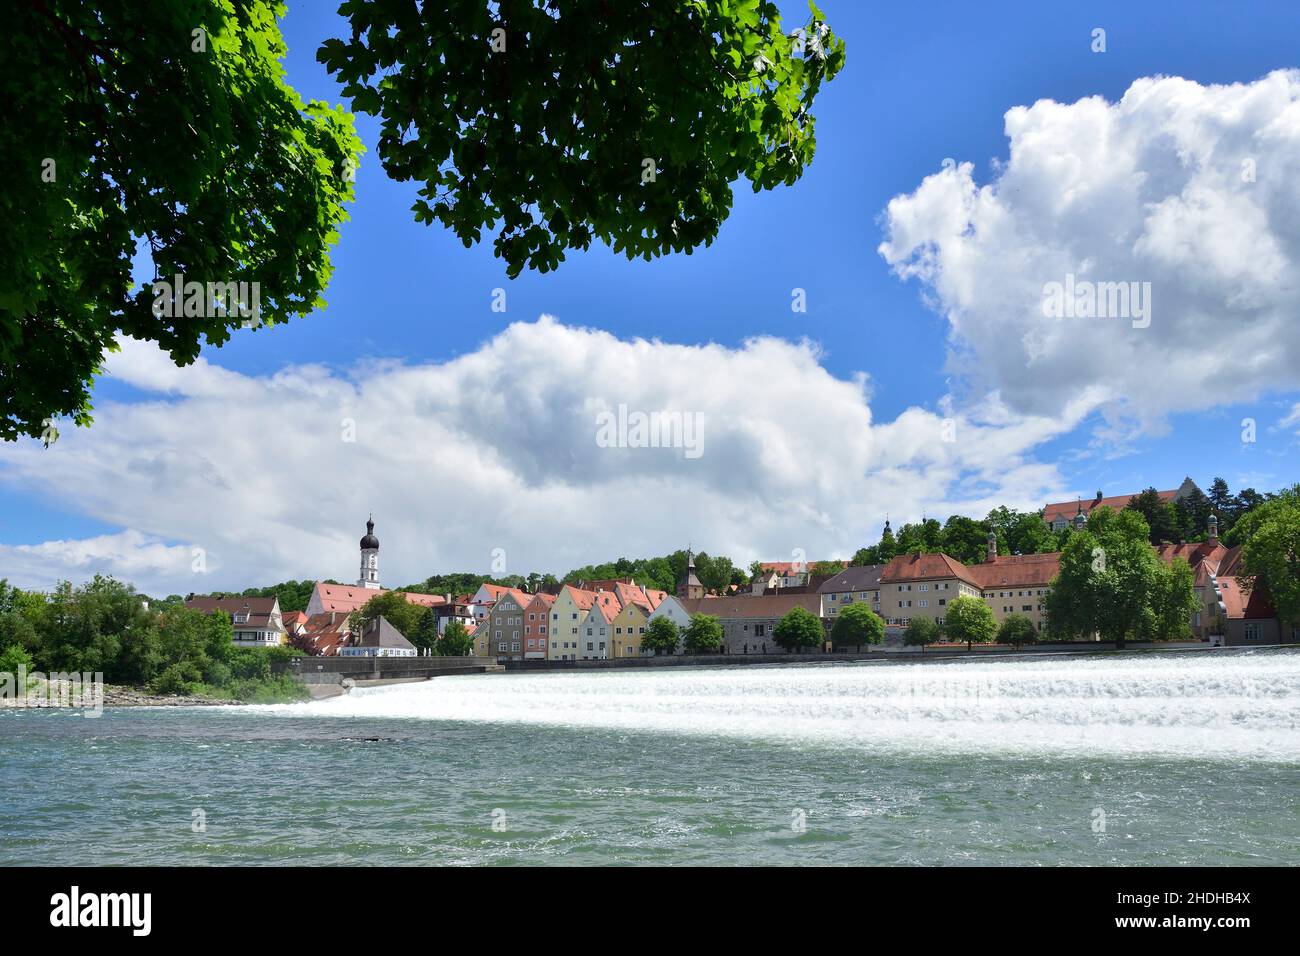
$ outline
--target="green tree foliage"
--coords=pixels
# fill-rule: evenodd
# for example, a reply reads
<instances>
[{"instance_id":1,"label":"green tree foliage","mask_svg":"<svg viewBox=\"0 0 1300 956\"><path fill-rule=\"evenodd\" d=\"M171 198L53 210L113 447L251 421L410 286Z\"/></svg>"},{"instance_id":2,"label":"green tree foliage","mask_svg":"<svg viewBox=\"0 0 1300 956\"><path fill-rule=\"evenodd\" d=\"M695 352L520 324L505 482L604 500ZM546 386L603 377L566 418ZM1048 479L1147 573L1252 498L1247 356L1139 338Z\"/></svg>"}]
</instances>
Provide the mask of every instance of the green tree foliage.
<instances>
[{"instance_id":1,"label":"green tree foliage","mask_svg":"<svg viewBox=\"0 0 1300 956\"><path fill-rule=\"evenodd\" d=\"M473 645L473 637L469 634L465 625L458 619L453 619L446 627L437 645L438 653L443 656L467 656L472 653Z\"/></svg>"},{"instance_id":2,"label":"green tree foliage","mask_svg":"<svg viewBox=\"0 0 1300 956\"><path fill-rule=\"evenodd\" d=\"M993 611L983 600L966 595L962 595L952 600L945 610L943 628L952 641L966 642L970 651L972 643L991 643L996 636L998 628Z\"/></svg>"},{"instance_id":3,"label":"green tree foliage","mask_svg":"<svg viewBox=\"0 0 1300 956\"><path fill-rule=\"evenodd\" d=\"M1161 499L1155 488L1149 488L1130 499L1126 509L1136 511L1142 515L1150 529L1150 543L1155 544L1181 541L1178 518L1173 505Z\"/></svg>"},{"instance_id":4,"label":"green tree foliage","mask_svg":"<svg viewBox=\"0 0 1300 956\"><path fill-rule=\"evenodd\" d=\"M437 630L437 624L438 620L433 608L424 608L419 616L413 631L405 635L414 646L422 651L435 649L438 645L439 637Z\"/></svg>"},{"instance_id":5,"label":"green tree foliage","mask_svg":"<svg viewBox=\"0 0 1300 956\"><path fill-rule=\"evenodd\" d=\"M924 519L919 523L906 523L899 529L897 543L897 554L932 553L940 551L942 543L942 527L936 519Z\"/></svg>"},{"instance_id":6,"label":"green tree foliage","mask_svg":"<svg viewBox=\"0 0 1300 956\"><path fill-rule=\"evenodd\" d=\"M1003 506L991 510L984 523L987 530L990 526L997 534L999 554L1004 555L1044 553L1055 551L1057 542L1056 536L1038 512L1023 513Z\"/></svg>"},{"instance_id":7,"label":"green tree foliage","mask_svg":"<svg viewBox=\"0 0 1300 956\"><path fill-rule=\"evenodd\" d=\"M1282 623L1300 624L1300 484L1257 507L1242 518L1235 529L1242 541L1243 578L1249 587L1265 587Z\"/></svg>"},{"instance_id":8,"label":"green tree foliage","mask_svg":"<svg viewBox=\"0 0 1300 956\"><path fill-rule=\"evenodd\" d=\"M0 234L0 438L42 437L46 420L68 415L77 426L91 423L90 386L120 334L157 343L181 366L195 361L203 340L220 346L246 318L213 309L206 283L259 283L259 322L272 325L317 309L332 269L328 255L354 190L348 174L362 151L349 114L319 102L304 103L286 82L281 60L287 51L276 20L284 5L263 0L159 0L146 4L89 4L72 0L43 0L10 6L0 44L0 101L6 135L0 137L0 216L13 226ZM204 283L204 293L184 300L181 315L156 315L154 288L131 286L132 260L140 243L146 245L157 279Z\"/></svg>"},{"instance_id":9,"label":"green tree foliage","mask_svg":"<svg viewBox=\"0 0 1300 956\"><path fill-rule=\"evenodd\" d=\"M106 682L151 688L157 692L213 695L260 702L302 699L306 691L290 679L272 675L271 663L292 653L286 648L259 649L234 647L231 619L223 613L207 614L172 604L149 608L131 586L99 575L79 588L63 581L49 593L18 591L0 581L0 624L20 636L9 648L30 654L36 668L46 673L65 672L102 673Z\"/></svg>"},{"instance_id":10,"label":"green tree foliage","mask_svg":"<svg viewBox=\"0 0 1300 956\"><path fill-rule=\"evenodd\" d=\"M33 658L21 645L12 644L0 652L0 675L10 675L16 690L20 671L25 671L27 675L22 689L30 689L36 682L30 675L36 669Z\"/></svg>"},{"instance_id":11,"label":"green tree foliage","mask_svg":"<svg viewBox=\"0 0 1300 956\"><path fill-rule=\"evenodd\" d=\"M390 591L371 597L360 609L353 612L349 623L354 633L359 633L380 617L386 618L389 623L409 639L419 629L420 621L427 609L423 606L407 601L403 592Z\"/></svg>"},{"instance_id":12,"label":"green tree foliage","mask_svg":"<svg viewBox=\"0 0 1300 956\"><path fill-rule=\"evenodd\" d=\"M837 649L852 646L859 651L863 644L883 644L885 632L885 622L865 603L857 602L842 607L831 629L831 638Z\"/></svg>"},{"instance_id":13,"label":"green tree foliage","mask_svg":"<svg viewBox=\"0 0 1300 956\"><path fill-rule=\"evenodd\" d=\"M1180 540L1189 541L1202 541L1206 538L1209 518L1212 510L1209 498L1198 488L1174 503L1174 507L1177 530Z\"/></svg>"},{"instance_id":14,"label":"green tree foliage","mask_svg":"<svg viewBox=\"0 0 1300 956\"><path fill-rule=\"evenodd\" d=\"M1007 616L997 630L996 642L1000 644L1008 644L1018 648L1026 644L1037 643L1038 637L1037 630L1032 620L1023 614L1014 613Z\"/></svg>"},{"instance_id":15,"label":"green tree foliage","mask_svg":"<svg viewBox=\"0 0 1300 956\"><path fill-rule=\"evenodd\" d=\"M684 550L668 556L654 558L634 559L621 558L616 561L574 569L564 576L563 581L575 584L581 581L608 580L629 578L650 588L675 593L678 566L684 570L686 561Z\"/></svg>"},{"instance_id":16,"label":"green tree foliage","mask_svg":"<svg viewBox=\"0 0 1300 956\"><path fill-rule=\"evenodd\" d=\"M817 92L844 64L844 43L833 35L814 6L801 43L791 42L773 2L639 4L524 2L497 5L481 0L430 0L418 6L406 0L345 0L339 12L351 20L351 37L326 40L316 56L342 83L354 109L382 119L378 155L392 179L421 183L413 211L418 222L444 224L468 247L495 230L494 250L513 278L526 266L543 272L556 268L569 249L586 250L596 237L630 259L690 250L713 241L732 204L732 183L744 176L757 191L797 181L815 148L813 104Z\"/></svg>"},{"instance_id":17,"label":"green tree foliage","mask_svg":"<svg viewBox=\"0 0 1300 956\"><path fill-rule=\"evenodd\" d=\"M689 654L713 654L718 652L724 644L724 633L718 616L702 614L694 614L683 634L683 647Z\"/></svg>"},{"instance_id":18,"label":"green tree foliage","mask_svg":"<svg viewBox=\"0 0 1300 956\"><path fill-rule=\"evenodd\" d=\"M803 648L822 646L825 639L825 631L819 618L801 606L796 606L786 613L773 629L773 639L777 645L789 651L797 651Z\"/></svg>"},{"instance_id":19,"label":"green tree foliage","mask_svg":"<svg viewBox=\"0 0 1300 956\"><path fill-rule=\"evenodd\" d=\"M1150 528L1139 510L1127 508L1118 513L1102 507L1093 513L1084 529L1073 534L1062 554L1060 572L1045 600L1049 631L1054 637L1086 639L1095 633L1122 648L1129 639L1161 640L1185 636L1196 604L1190 569L1181 558L1166 566L1150 547Z\"/></svg>"},{"instance_id":20,"label":"green tree foliage","mask_svg":"<svg viewBox=\"0 0 1300 956\"><path fill-rule=\"evenodd\" d=\"M923 653L926 646L939 640L941 636L941 629L935 620L927 617L914 617L909 622L903 634L903 643L907 646L920 646Z\"/></svg>"},{"instance_id":21,"label":"green tree foliage","mask_svg":"<svg viewBox=\"0 0 1300 956\"><path fill-rule=\"evenodd\" d=\"M641 649L653 651L657 655L669 656L675 653L681 640L681 630L673 621L663 616L650 619L641 641Z\"/></svg>"},{"instance_id":22,"label":"green tree foliage","mask_svg":"<svg viewBox=\"0 0 1300 956\"><path fill-rule=\"evenodd\" d=\"M987 551L988 524L960 515L952 515L943 527L937 549L942 552L966 564L976 564L985 560Z\"/></svg>"}]
</instances>

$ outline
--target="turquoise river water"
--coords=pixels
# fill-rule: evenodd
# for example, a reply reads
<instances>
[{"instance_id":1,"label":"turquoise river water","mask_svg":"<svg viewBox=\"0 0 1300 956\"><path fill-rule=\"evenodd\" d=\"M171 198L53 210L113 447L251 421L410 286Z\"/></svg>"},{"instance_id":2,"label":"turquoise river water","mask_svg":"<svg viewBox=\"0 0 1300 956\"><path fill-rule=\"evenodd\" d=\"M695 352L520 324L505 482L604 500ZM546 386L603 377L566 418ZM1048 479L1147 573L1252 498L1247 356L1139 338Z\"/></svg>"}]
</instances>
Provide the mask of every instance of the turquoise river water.
<instances>
[{"instance_id":1,"label":"turquoise river water","mask_svg":"<svg viewBox=\"0 0 1300 956\"><path fill-rule=\"evenodd\" d=\"M913 664L843 664L476 675L365 690L324 702L270 707L115 709L94 720L69 711L0 710L0 864L984 864L999 865L1294 864L1300 860L1300 653L1264 650L1242 654L1184 652Z\"/></svg>"}]
</instances>

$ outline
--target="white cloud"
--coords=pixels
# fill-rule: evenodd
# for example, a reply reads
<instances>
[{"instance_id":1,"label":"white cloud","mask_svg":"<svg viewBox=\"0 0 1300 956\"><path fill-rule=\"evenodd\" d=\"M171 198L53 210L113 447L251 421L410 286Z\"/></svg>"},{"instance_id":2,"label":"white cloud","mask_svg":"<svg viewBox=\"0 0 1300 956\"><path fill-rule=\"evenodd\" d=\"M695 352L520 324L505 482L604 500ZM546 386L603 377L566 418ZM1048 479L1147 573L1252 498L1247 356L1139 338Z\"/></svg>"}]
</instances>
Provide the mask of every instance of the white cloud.
<instances>
[{"instance_id":1,"label":"white cloud","mask_svg":"<svg viewBox=\"0 0 1300 956\"><path fill-rule=\"evenodd\" d=\"M290 578L354 579L366 512L374 510L385 583L405 585L437 571L488 570L492 548L505 548L508 572L565 571L588 562L665 553L687 544L746 563L754 558L781 559L800 547L812 558L847 555L877 538L885 512L897 523L920 515L981 514L998 503L1035 507L1064 493L1056 468L1032 461L1032 448L1075 427L1087 408L1085 400L1055 418L1013 415L994 393L965 408L909 409L891 423L873 423L865 376L840 380L821 367L815 345L758 337L737 348L624 339L545 318L508 327L474 352L437 365L368 364L343 375L320 366L287 366L267 377L250 376L203 361L174 376L154 347L128 340L110 362L109 375L149 393L145 402L101 402L89 430L67 428L49 450L26 440L5 452L0 477L23 492L54 496L69 510L130 531L104 539L7 549L1 556L11 578L27 581L113 572L154 594L256 586ZM596 415L622 403L631 410L691 412L704 416L702 456L688 459L680 449L604 448L596 443ZM191 547L204 548L208 571L202 578L189 572ZM355 422L355 442L343 441L348 418Z\"/></svg>"},{"instance_id":2,"label":"white cloud","mask_svg":"<svg viewBox=\"0 0 1300 956\"><path fill-rule=\"evenodd\" d=\"M878 250L900 277L920 279L926 296L952 325L950 367L978 390L995 389L1016 413L1049 417L1086 399L1116 423L1158 434L1168 414L1254 398L1267 390L1294 391L1300 383L1300 71L1277 71L1252 83L1204 86L1181 78L1139 78L1114 105L1094 96L1069 105L1046 100L1004 114L1010 154L988 185L978 186L967 162L926 178L914 192L892 199L885 214L886 240ZM1140 329L1121 318L1044 318L1043 286L1069 274L1099 282L1151 282L1153 302L1150 327Z\"/></svg>"},{"instance_id":3,"label":"white cloud","mask_svg":"<svg viewBox=\"0 0 1300 956\"><path fill-rule=\"evenodd\" d=\"M99 573L112 573L125 580L179 580L189 574L194 558L192 549L182 545L169 545L160 539L132 530L78 540L55 540L32 545L0 545L0 564L12 585L20 587L47 587L56 580L67 579L79 582Z\"/></svg>"}]
</instances>

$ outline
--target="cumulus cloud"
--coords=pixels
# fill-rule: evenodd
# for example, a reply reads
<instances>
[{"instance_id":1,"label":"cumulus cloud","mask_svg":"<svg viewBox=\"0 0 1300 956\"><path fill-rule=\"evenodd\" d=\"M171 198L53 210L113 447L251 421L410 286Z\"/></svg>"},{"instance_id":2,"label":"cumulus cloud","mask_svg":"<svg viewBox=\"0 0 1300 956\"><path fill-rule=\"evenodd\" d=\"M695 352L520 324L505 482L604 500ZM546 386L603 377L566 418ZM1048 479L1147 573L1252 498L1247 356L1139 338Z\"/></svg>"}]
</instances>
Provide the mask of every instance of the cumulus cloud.
<instances>
[{"instance_id":1,"label":"cumulus cloud","mask_svg":"<svg viewBox=\"0 0 1300 956\"><path fill-rule=\"evenodd\" d=\"M1115 104L1094 96L1069 105L1048 100L1012 108L1004 116L1010 151L987 185L976 184L972 163L953 164L887 204L880 253L902 279L919 279L927 298L951 325L949 367L977 390L996 389L1012 412L1049 417L1085 402L1128 430L1159 431L1167 416L1300 386L1300 71L1286 69L1246 84L1206 85L1175 77L1139 78ZM1150 326L1143 328L1124 318L1046 318L1043 311L1044 287L1069 275L1091 282L1150 282L1152 301Z\"/></svg>"},{"instance_id":2,"label":"cumulus cloud","mask_svg":"<svg viewBox=\"0 0 1300 956\"><path fill-rule=\"evenodd\" d=\"M112 573L125 580L179 580L190 573L197 557L190 548L180 545L170 545L160 539L129 529L122 532L78 540L54 540L31 545L0 545L0 568L4 568L10 584L20 587L46 587L58 580L84 581L99 573Z\"/></svg>"},{"instance_id":3,"label":"cumulus cloud","mask_svg":"<svg viewBox=\"0 0 1300 956\"><path fill-rule=\"evenodd\" d=\"M909 409L892 422L873 421L867 377L836 378L821 365L815 344L757 337L736 348L629 339L544 318L507 327L472 353L434 364L370 363L342 372L321 366L289 365L267 376L246 375L203 360L177 375L154 347L128 340L110 362L109 375L146 393L141 401L101 403L92 429L66 429L51 449L23 441L0 461L0 478L29 493L53 495L69 509L131 532L92 542L61 542L4 551L5 573L30 585L99 571L117 573L153 594L247 587L292 578L354 579L366 514L373 510L381 543L381 577L393 586L450 570L488 570L493 548L505 549L507 572L556 571L602 560L665 553L688 544L738 560L785 559L798 547L814 558L845 556L876 539L885 513L897 523L920 515L981 514L997 503L1036 507L1064 492L1056 468L1033 461L1032 449L1078 424L1087 402L1050 418L1013 414L995 393L963 408ZM597 417L622 405L632 412L676 411L701 417L700 456L678 448L604 447L597 441ZM190 573L193 548L203 548L206 573Z\"/></svg>"}]
</instances>

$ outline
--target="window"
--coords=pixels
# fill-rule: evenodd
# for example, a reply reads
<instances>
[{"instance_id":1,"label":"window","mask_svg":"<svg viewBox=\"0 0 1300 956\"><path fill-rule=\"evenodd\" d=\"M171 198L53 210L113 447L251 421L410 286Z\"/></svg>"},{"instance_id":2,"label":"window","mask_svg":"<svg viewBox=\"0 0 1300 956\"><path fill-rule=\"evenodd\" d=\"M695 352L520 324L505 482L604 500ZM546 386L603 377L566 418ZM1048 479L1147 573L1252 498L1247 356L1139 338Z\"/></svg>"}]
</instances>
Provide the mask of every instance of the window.
<instances>
[{"instance_id":1,"label":"window","mask_svg":"<svg viewBox=\"0 0 1300 956\"><path fill-rule=\"evenodd\" d=\"M519 642L516 641L512 643L511 651L518 652L520 648Z\"/></svg>"},{"instance_id":2,"label":"window","mask_svg":"<svg viewBox=\"0 0 1300 956\"><path fill-rule=\"evenodd\" d=\"M757 637L761 637L765 636L765 625L761 624L756 624L754 630L754 635Z\"/></svg>"},{"instance_id":3,"label":"window","mask_svg":"<svg viewBox=\"0 0 1300 956\"><path fill-rule=\"evenodd\" d=\"M928 607L928 599L921 599L919 602L919 606L923 608Z\"/></svg>"},{"instance_id":4,"label":"window","mask_svg":"<svg viewBox=\"0 0 1300 956\"><path fill-rule=\"evenodd\" d=\"M837 599L837 595L833 593L828 597L831 602L835 602Z\"/></svg>"},{"instance_id":5,"label":"window","mask_svg":"<svg viewBox=\"0 0 1300 956\"><path fill-rule=\"evenodd\" d=\"M1262 637L1261 629L1261 625L1257 623L1246 623L1244 636L1248 640L1258 640Z\"/></svg>"},{"instance_id":6,"label":"window","mask_svg":"<svg viewBox=\"0 0 1300 956\"><path fill-rule=\"evenodd\" d=\"M593 643L591 642L587 642L586 649L590 653L593 649Z\"/></svg>"},{"instance_id":7,"label":"window","mask_svg":"<svg viewBox=\"0 0 1300 956\"><path fill-rule=\"evenodd\" d=\"M946 599L940 598L937 602L937 606L944 606L946 603Z\"/></svg>"}]
</instances>

